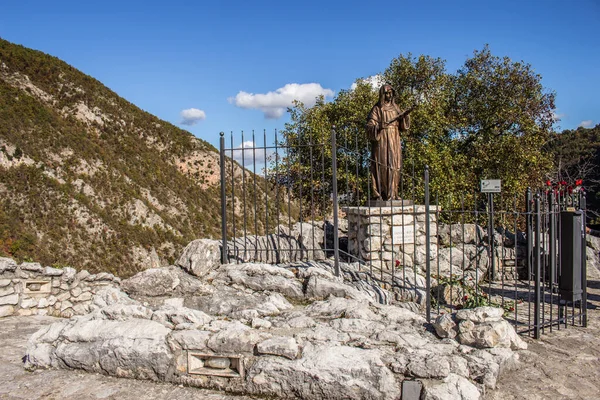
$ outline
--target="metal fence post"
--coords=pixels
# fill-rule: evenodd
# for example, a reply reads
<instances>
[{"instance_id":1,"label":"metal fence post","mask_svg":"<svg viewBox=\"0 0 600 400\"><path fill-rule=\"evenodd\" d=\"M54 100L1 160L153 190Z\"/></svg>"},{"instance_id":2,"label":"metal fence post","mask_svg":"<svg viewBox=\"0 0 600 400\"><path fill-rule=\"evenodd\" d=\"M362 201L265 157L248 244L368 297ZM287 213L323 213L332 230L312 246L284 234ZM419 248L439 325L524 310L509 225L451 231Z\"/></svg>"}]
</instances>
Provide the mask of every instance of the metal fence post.
<instances>
[{"instance_id":1,"label":"metal fence post","mask_svg":"<svg viewBox=\"0 0 600 400\"><path fill-rule=\"evenodd\" d=\"M582 316L582 326L586 328L588 324L587 303L587 275L586 236L586 209L587 209L585 193L584 192L580 192L579 204L580 208L583 212L583 216L582 220L584 225L582 228L583 233L582 248L582 255L581 259L582 264L581 268L582 278L582 299L580 304L580 308Z\"/></svg>"},{"instance_id":2,"label":"metal fence post","mask_svg":"<svg viewBox=\"0 0 600 400\"><path fill-rule=\"evenodd\" d=\"M535 280L534 313L534 338L539 340L541 331L540 322L541 298L541 223L540 200L540 195L536 193L535 200L535 249L534 253Z\"/></svg>"},{"instance_id":3,"label":"metal fence post","mask_svg":"<svg viewBox=\"0 0 600 400\"><path fill-rule=\"evenodd\" d=\"M426 316L427 322L431 322L431 285L430 278L431 280L430 259L430 249L431 245L430 234L430 211L429 207L430 203L429 180L429 167L425 166L424 178L425 188L425 222L426 244Z\"/></svg>"},{"instance_id":4,"label":"metal fence post","mask_svg":"<svg viewBox=\"0 0 600 400\"><path fill-rule=\"evenodd\" d=\"M494 235L495 231L494 222L494 212L493 193L488 193L488 242L490 254L489 255L491 262L491 281L496 280L495 246Z\"/></svg>"},{"instance_id":5,"label":"metal fence post","mask_svg":"<svg viewBox=\"0 0 600 400\"><path fill-rule=\"evenodd\" d=\"M526 193L526 235L527 257L527 264L528 280L530 280L533 275L533 243L532 239L533 233L533 226L532 206L532 192L530 187L528 187Z\"/></svg>"},{"instance_id":6,"label":"metal fence post","mask_svg":"<svg viewBox=\"0 0 600 400\"><path fill-rule=\"evenodd\" d=\"M222 264L228 264L227 245L227 227L226 204L226 191L225 156L225 145L224 132L220 132L220 163L221 199L222 237L222 254L221 260Z\"/></svg>"},{"instance_id":7,"label":"metal fence post","mask_svg":"<svg viewBox=\"0 0 600 400\"><path fill-rule=\"evenodd\" d=\"M556 233L556 208L554 192L550 191L549 195L549 200L548 204L550 216L549 248L550 278L550 288L553 290L554 284L558 283L557 275L556 262L557 249L556 242L557 238Z\"/></svg>"},{"instance_id":8,"label":"metal fence post","mask_svg":"<svg viewBox=\"0 0 600 400\"><path fill-rule=\"evenodd\" d=\"M335 275L339 277L340 276L339 255L339 248L338 227L339 223L338 218L338 201L337 178L337 150L335 126L333 126L331 132L332 168L332 185L333 207L333 214L334 226L333 230L334 240L334 267Z\"/></svg>"}]
</instances>

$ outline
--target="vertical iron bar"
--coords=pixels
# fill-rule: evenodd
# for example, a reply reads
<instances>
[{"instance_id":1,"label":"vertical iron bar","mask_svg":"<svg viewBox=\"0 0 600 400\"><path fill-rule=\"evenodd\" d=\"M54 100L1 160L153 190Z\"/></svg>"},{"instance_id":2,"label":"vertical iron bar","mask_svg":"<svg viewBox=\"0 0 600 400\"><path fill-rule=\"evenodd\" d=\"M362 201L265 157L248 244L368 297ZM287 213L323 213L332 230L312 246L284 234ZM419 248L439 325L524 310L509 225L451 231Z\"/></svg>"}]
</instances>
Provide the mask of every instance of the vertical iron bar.
<instances>
[{"instance_id":1,"label":"vertical iron bar","mask_svg":"<svg viewBox=\"0 0 600 400\"><path fill-rule=\"evenodd\" d=\"M280 185L279 178L279 165L278 142L278 138L277 129L275 129L274 137L275 145L275 180L276 198L277 226L276 230L277 238L277 253L276 262L279 263L282 261L281 258L282 257L280 240L281 236L280 225L280 214L281 214L279 198L279 189Z\"/></svg>"},{"instance_id":2,"label":"vertical iron bar","mask_svg":"<svg viewBox=\"0 0 600 400\"><path fill-rule=\"evenodd\" d=\"M540 195L536 193L535 200L535 252L534 256L535 258L534 262L535 270L535 288L534 311L534 339L540 339L540 320L541 294L540 290L541 274L541 230Z\"/></svg>"},{"instance_id":3,"label":"vertical iron bar","mask_svg":"<svg viewBox=\"0 0 600 400\"><path fill-rule=\"evenodd\" d=\"M222 230L222 245L221 264L228 264L227 249L227 226L226 203L226 185L225 152L225 145L224 132L220 132L220 163L221 185L221 210L222 222L221 226Z\"/></svg>"},{"instance_id":4,"label":"vertical iron bar","mask_svg":"<svg viewBox=\"0 0 600 400\"><path fill-rule=\"evenodd\" d=\"M257 185L256 180L257 176L256 171L256 143L254 130L252 130L252 142L253 164L253 189L254 211L254 225L255 229L254 233L255 237L255 261L259 261L259 237L258 225L257 192Z\"/></svg>"},{"instance_id":5,"label":"vertical iron bar","mask_svg":"<svg viewBox=\"0 0 600 400\"><path fill-rule=\"evenodd\" d=\"M550 322L553 318L554 292L556 277L556 225L555 202L553 191L548 192L548 199L549 203L548 205L550 222L549 220L549 258L550 276L549 280L550 298ZM553 323L551 321L550 328L551 332Z\"/></svg>"},{"instance_id":6,"label":"vertical iron bar","mask_svg":"<svg viewBox=\"0 0 600 400\"><path fill-rule=\"evenodd\" d=\"M338 226L339 223L338 218L338 200L337 177L337 152L336 137L335 126L333 126L331 132L332 160L332 184L333 200L334 238L334 267L335 275L339 277L340 276L339 253L339 249Z\"/></svg>"},{"instance_id":7,"label":"vertical iron bar","mask_svg":"<svg viewBox=\"0 0 600 400\"><path fill-rule=\"evenodd\" d=\"M247 257L247 220L246 189L246 170L245 166L244 133L242 129L241 134L241 139L242 147L241 151L242 153L242 188L243 214L244 246L243 260L246 261Z\"/></svg>"},{"instance_id":8,"label":"vertical iron bar","mask_svg":"<svg viewBox=\"0 0 600 400\"><path fill-rule=\"evenodd\" d=\"M587 207L585 193L580 192L579 203L580 208L583 212L582 221L583 224L582 229L583 234L582 247L582 254L581 259L582 264L581 268L582 280L582 299L580 303L580 311L582 314L582 326L586 328L588 324L587 303L587 267L586 244L586 225Z\"/></svg>"},{"instance_id":9,"label":"vertical iron bar","mask_svg":"<svg viewBox=\"0 0 600 400\"><path fill-rule=\"evenodd\" d=\"M237 247L236 219L235 218L235 182L234 175L235 177L234 170L234 146L233 131L230 135L231 143L231 181L232 189L231 187L232 199L232 220L233 240L234 254L239 261L239 255Z\"/></svg>"},{"instance_id":10,"label":"vertical iron bar","mask_svg":"<svg viewBox=\"0 0 600 400\"><path fill-rule=\"evenodd\" d=\"M265 231L266 247L266 251L265 260L272 262L275 262L276 260L269 257L271 255L275 255L270 253L269 246L270 242L268 238L269 232L268 225L269 227L268 220L269 213L268 210L268 179L267 156L266 131L264 128L263 133L263 144L264 176L265 182L264 186L265 206Z\"/></svg>"},{"instance_id":11,"label":"vertical iron bar","mask_svg":"<svg viewBox=\"0 0 600 400\"><path fill-rule=\"evenodd\" d=\"M489 285L491 285L491 282L496 279L495 251L495 242L494 237L495 233L494 220L494 214L493 193L488 193L488 209L489 207L488 230L489 243L491 266L491 275Z\"/></svg>"},{"instance_id":12,"label":"vertical iron bar","mask_svg":"<svg viewBox=\"0 0 600 400\"><path fill-rule=\"evenodd\" d=\"M530 281L533 274L533 243L532 238L533 232L532 225L533 227L532 204L532 190L528 186L526 194L526 231L527 229L526 236L527 258L527 267L529 276L528 279Z\"/></svg>"},{"instance_id":13,"label":"vertical iron bar","mask_svg":"<svg viewBox=\"0 0 600 400\"><path fill-rule=\"evenodd\" d=\"M426 244L426 313L427 321L431 323L431 302L430 295L431 286L430 280L431 276L430 265L430 247L431 243L430 238L430 215L429 204L430 200L429 185L429 167L425 165L425 222Z\"/></svg>"}]
</instances>

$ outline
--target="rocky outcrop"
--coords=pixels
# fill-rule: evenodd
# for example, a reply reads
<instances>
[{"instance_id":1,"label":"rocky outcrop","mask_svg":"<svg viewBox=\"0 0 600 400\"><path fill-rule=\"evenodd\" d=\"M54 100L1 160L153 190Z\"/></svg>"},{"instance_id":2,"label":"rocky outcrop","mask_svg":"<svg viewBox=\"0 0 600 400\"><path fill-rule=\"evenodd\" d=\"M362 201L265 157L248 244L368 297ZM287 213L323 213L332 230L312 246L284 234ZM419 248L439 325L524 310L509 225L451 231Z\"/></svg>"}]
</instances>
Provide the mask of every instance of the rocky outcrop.
<instances>
[{"instance_id":1,"label":"rocky outcrop","mask_svg":"<svg viewBox=\"0 0 600 400\"><path fill-rule=\"evenodd\" d=\"M477 398L484 387L493 387L501 370L515 364L519 356L501 340L485 342L488 347L478 349L449 338L440 340L422 316L409 309L380 303L374 290L333 276L330 264L302 263L278 266L257 263L219 266L208 271L199 279L174 266L144 271L122 283L133 299L117 289L98 291L91 300L97 307L89 313L56 323L39 331L31 337L26 354L26 367L30 369L49 367L81 369L115 376L156 380L247 394L306 399L398 399L405 382L422 381L425 398ZM455 316L457 337L466 334L460 330L461 323L494 324L502 321L496 311L483 309ZM343 264L344 274L350 277L360 274L352 265ZM174 291L182 297L170 296Z\"/></svg>"},{"instance_id":2,"label":"rocky outcrop","mask_svg":"<svg viewBox=\"0 0 600 400\"><path fill-rule=\"evenodd\" d=\"M502 347L517 350L527 349L527 345L518 335L513 328L503 317L504 309L492 307L479 307L475 309L462 309L453 314L444 314L437 317L433 325L438 335L442 338L456 338L462 344L478 348L491 348Z\"/></svg>"}]
</instances>

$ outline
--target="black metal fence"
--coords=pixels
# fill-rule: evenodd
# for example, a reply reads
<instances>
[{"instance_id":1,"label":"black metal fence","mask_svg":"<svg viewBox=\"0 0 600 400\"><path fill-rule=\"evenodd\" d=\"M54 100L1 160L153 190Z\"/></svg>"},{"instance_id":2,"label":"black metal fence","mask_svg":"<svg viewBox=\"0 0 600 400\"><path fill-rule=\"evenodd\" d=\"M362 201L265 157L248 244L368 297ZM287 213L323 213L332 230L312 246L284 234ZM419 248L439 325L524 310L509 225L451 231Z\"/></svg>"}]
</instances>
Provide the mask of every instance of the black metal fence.
<instances>
[{"instance_id":1,"label":"black metal fence","mask_svg":"<svg viewBox=\"0 0 600 400\"><path fill-rule=\"evenodd\" d=\"M412 301L425 312L430 322L436 315L458 309L485 305L501 307L518 332L538 338L546 330L560 329L569 325L586 325L585 198L582 193L571 193L549 188L530 190L521 197L508 198L501 193L464 193L458 199L449 194L430 191L428 167L411 164L400 167L399 191L402 201L370 203L371 189L368 173L374 163L368 150L359 146L358 132L340 134L333 129L329 138L318 140L316 135L279 138L275 131L270 145L265 131L262 135L263 146L257 146L254 132L246 144L243 132L237 145L233 133L228 148L223 133L220 141L222 216L223 263L256 261L275 263L331 259L337 276L346 274L354 279L367 279L389 292L391 301Z\"/></svg>"}]
</instances>

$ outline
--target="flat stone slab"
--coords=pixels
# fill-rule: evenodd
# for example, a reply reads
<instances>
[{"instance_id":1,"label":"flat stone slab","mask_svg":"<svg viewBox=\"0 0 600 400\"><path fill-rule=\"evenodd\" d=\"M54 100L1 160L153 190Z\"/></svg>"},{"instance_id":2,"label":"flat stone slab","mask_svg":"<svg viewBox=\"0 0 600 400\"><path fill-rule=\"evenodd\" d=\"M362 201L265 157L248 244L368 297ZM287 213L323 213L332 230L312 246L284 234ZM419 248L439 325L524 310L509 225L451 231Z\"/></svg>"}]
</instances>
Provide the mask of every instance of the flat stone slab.
<instances>
[{"instance_id":1,"label":"flat stone slab","mask_svg":"<svg viewBox=\"0 0 600 400\"><path fill-rule=\"evenodd\" d=\"M426 210L426 205L416 205L396 206L379 207L342 207L342 211L349 215L370 216L390 215L403 214L403 213L410 214L425 214ZM436 205L430 205L429 208L430 213L434 213L442 209L441 207Z\"/></svg>"},{"instance_id":2,"label":"flat stone slab","mask_svg":"<svg viewBox=\"0 0 600 400\"><path fill-rule=\"evenodd\" d=\"M367 202L367 206L372 207L396 207L411 206L415 203L411 200L390 200L386 201L380 200L370 200Z\"/></svg>"},{"instance_id":3,"label":"flat stone slab","mask_svg":"<svg viewBox=\"0 0 600 400\"><path fill-rule=\"evenodd\" d=\"M95 373L89 373L79 370L51 369L41 369L31 373L23 368L22 358L26 351L27 341L32 334L42 327L62 319L52 317L40 316L16 317L0 318L0 398L5 399L95 399L146 400L191 399L216 400L248 400L258 398L253 396L233 395L222 392L147 380L123 379Z\"/></svg>"}]
</instances>

